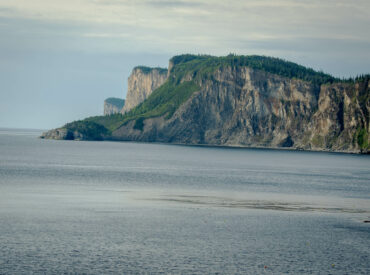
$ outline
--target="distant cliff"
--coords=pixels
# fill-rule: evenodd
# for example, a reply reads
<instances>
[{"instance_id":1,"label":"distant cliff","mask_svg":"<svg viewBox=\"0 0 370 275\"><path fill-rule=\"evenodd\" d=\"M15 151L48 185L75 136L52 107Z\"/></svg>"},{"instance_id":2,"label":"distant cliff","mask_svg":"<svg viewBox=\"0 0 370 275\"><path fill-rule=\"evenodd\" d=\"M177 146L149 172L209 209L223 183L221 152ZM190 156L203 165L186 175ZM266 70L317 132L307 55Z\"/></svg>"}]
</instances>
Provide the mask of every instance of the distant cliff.
<instances>
[{"instance_id":1,"label":"distant cliff","mask_svg":"<svg viewBox=\"0 0 370 275\"><path fill-rule=\"evenodd\" d=\"M146 99L151 93L165 82L167 78L167 69L159 68L152 68L141 66L139 66L134 68L131 74L128 79L128 87L125 105L121 111L123 114L135 107Z\"/></svg>"},{"instance_id":2,"label":"distant cliff","mask_svg":"<svg viewBox=\"0 0 370 275\"><path fill-rule=\"evenodd\" d=\"M183 144L199 144L233 146L284 148L303 150L319 150L349 152L369 152L370 75L364 76L355 80L340 80L326 74L309 69L294 63L275 58L256 56L234 56L220 57L184 55L171 58L167 80L139 105L123 115L116 115L107 120L97 117L86 119L84 123L90 123L90 130L95 127L94 133L99 133L102 126L107 130L98 137L102 139L176 143ZM63 129L72 129L79 134L79 127L72 123Z\"/></svg>"},{"instance_id":3,"label":"distant cliff","mask_svg":"<svg viewBox=\"0 0 370 275\"><path fill-rule=\"evenodd\" d=\"M104 102L104 115L110 115L115 114L120 112L124 106L125 102L125 100L111 97L112 98L107 98Z\"/></svg>"}]
</instances>

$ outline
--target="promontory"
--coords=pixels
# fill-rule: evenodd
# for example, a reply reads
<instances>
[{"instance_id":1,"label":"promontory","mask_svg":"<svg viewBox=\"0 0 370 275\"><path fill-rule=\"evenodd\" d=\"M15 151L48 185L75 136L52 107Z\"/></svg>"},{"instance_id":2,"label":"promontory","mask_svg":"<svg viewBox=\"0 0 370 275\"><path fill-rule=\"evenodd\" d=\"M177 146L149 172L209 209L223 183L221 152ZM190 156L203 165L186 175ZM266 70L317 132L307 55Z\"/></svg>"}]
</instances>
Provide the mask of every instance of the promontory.
<instances>
[{"instance_id":1,"label":"promontory","mask_svg":"<svg viewBox=\"0 0 370 275\"><path fill-rule=\"evenodd\" d=\"M244 56L230 55L222 57L203 55L179 55L170 59L168 68L150 68L141 66L134 68L130 77L126 100L123 108L104 116L89 117L83 120L69 123L60 128L48 131L40 137L45 138L75 140L104 140L154 142L181 144L225 146L255 147L362 153L369 153L370 79L370 75L364 75L349 79L339 79L328 74L277 58L261 56Z\"/></svg>"}]
</instances>

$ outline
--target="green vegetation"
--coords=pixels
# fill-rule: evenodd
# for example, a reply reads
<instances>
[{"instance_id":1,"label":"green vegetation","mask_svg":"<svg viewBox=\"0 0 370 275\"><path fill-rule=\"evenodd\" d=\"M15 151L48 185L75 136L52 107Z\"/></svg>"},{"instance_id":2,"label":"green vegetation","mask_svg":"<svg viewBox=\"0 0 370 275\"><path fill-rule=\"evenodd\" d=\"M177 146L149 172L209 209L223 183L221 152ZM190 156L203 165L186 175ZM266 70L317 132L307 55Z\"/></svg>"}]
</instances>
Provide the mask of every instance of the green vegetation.
<instances>
[{"instance_id":1,"label":"green vegetation","mask_svg":"<svg viewBox=\"0 0 370 275\"><path fill-rule=\"evenodd\" d=\"M99 116L91 117L79 122L92 122L101 125L111 132L130 121L136 120L134 128L142 130L144 119L166 115L166 118L170 118L180 105L188 99L194 91L199 90L199 86L193 81L189 81L176 85L170 81L166 81L163 85L153 92L145 101L134 108L129 112L123 115L121 114L116 114L105 116ZM68 124L64 127L68 128Z\"/></svg>"},{"instance_id":2,"label":"green vegetation","mask_svg":"<svg viewBox=\"0 0 370 275\"><path fill-rule=\"evenodd\" d=\"M87 118L84 120L83 121L93 122L101 125L111 132L112 132L120 126L122 125L122 122L125 116L119 113L117 114L115 114L103 116L96 116Z\"/></svg>"},{"instance_id":3,"label":"green vegetation","mask_svg":"<svg viewBox=\"0 0 370 275\"><path fill-rule=\"evenodd\" d=\"M113 105L120 109L124 106L125 100L123 99L111 97L105 100L106 103Z\"/></svg>"},{"instance_id":4,"label":"green vegetation","mask_svg":"<svg viewBox=\"0 0 370 275\"><path fill-rule=\"evenodd\" d=\"M193 81L187 81L176 85L171 81L168 80L160 87L156 90L143 102L126 114L124 116L123 123L141 118L159 117L160 116L166 115L166 118L170 118L180 105L184 102L191 96L193 92L200 89L198 85ZM141 125L138 122L137 125Z\"/></svg>"},{"instance_id":5,"label":"green vegetation","mask_svg":"<svg viewBox=\"0 0 370 275\"><path fill-rule=\"evenodd\" d=\"M224 57L215 57L207 55L188 55L175 56L170 61L175 65L171 71L171 76L179 79L186 73L193 73L193 76L199 76L201 77L210 76L216 69L227 66L232 67L246 66L258 70L260 70L279 75L284 77L301 79L302 80L311 82L318 85L326 83L332 83L340 80L330 75L320 72L314 71L313 69L302 66L292 62L286 61L282 59L270 57L253 55L249 56L239 56L231 54Z\"/></svg>"},{"instance_id":6,"label":"green vegetation","mask_svg":"<svg viewBox=\"0 0 370 275\"><path fill-rule=\"evenodd\" d=\"M144 126L144 122L143 122L145 118L144 117L140 117L137 119L136 120L133 128L138 130L142 130Z\"/></svg>"},{"instance_id":7,"label":"green vegetation","mask_svg":"<svg viewBox=\"0 0 370 275\"><path fill-rule=\"evenodd\" d=\"M362 82L369 81L370 79L370 74L361 74L363 75L359 75L355 77L351 77L346 79L342 79L343 82L354 83L358 82Z\"/></svg>"},{"instance_id":8,"label":"green vegetation","mask_svg":"<svg viewBox=\"0 0 370 275\"><path fill-rule=\"evenodd\" d=\"M152 71L154 70L158 70L160 74L161 73L167 73L167 69L165 68L156 67L154 68L143 66L137 66L133 69L135 70L136 69L140 69L144 74L148 74Z\"/></svg>"},{"instance_id":9,"label":"green vegetation","mask_svg":"<svg viewBox=\"0 0 370 275\"><path fill-rule=\"evenodd\" d=\"M361 149L367 149L369 147L368 140L368 136L367 132L365 128L360 128L356 131L355 135L357 138L357 143Z\"/></svg>"},{"instance_id":10,"label":"green vegetation","mask_svg":"<svg viewBox=\"0 0 370 275\"><path fill-rule=\"evenodd\" d=\"M93 140L102 140L104 136L108 135L109 133L108 129L107 129L103 126L97 123L91 121L87 121L86 120L82 121L77 121L69 123L68 123L63 127L72 131L76 131L83 135L86 139Z\"/></svg>"}]
</instances>

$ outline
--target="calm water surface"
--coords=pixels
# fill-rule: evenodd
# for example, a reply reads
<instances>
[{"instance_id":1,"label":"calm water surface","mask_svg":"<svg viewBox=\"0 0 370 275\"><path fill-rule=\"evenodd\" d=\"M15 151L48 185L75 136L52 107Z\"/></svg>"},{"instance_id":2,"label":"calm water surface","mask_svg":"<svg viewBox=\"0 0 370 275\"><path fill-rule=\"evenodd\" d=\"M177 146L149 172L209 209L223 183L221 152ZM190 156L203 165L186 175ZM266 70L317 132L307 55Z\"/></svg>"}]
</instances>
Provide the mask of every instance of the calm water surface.
<instances>
[{"instance_id":1,"label":"calm water surface","mask_svg":"<svg viewBox=\"0 0 370 275\"><path fill-rule=\"evenodd\" d=\"M39 131L0 129L0 274L45 273L85 273L89 274L124 273L166 273L197 274L212 273L235 274L370 274L370 224L363 221L370 219L370 157L358 155L247 149L235 149L132 143L55 141L38 139Z\"/></svg>"}]
</instances>

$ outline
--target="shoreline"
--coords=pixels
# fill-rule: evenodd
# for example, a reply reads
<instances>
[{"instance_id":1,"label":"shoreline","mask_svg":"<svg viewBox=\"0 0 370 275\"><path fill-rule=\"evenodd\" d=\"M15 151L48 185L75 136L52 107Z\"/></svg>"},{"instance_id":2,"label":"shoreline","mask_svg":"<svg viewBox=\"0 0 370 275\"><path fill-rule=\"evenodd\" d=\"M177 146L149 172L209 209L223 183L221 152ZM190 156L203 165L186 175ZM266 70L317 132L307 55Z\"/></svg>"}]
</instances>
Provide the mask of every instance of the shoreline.
<instances>
[{"instance_id":1,"label":"shoreline","mask_svg":"<svg viewBox=\"0 0 370 275\"><path fill-rule=\"evenodd\" d=\"M71 140L67 139L62 139L46 138L42 135L37 138L51 140L84 141L108 142L128 142L135 143L154 144L169 145L184 146L213 148L234 149L246 149L269 150L289 151L310 152L315 152L330 153L341 154L364 155L370 155L369 151L365 152L357 151L339 151L328 149L306 149L300 148L278 147L259 146L237 145L227 145L205 144L181 143L166 142L154 141L146 141L124 140L116 139L112 138L108 138L100 140L96 140L74 139Z\"/></svg>"}]
</instances>

